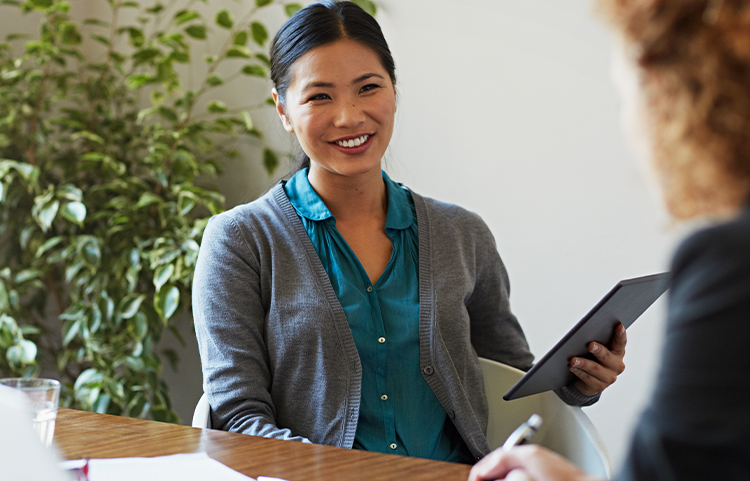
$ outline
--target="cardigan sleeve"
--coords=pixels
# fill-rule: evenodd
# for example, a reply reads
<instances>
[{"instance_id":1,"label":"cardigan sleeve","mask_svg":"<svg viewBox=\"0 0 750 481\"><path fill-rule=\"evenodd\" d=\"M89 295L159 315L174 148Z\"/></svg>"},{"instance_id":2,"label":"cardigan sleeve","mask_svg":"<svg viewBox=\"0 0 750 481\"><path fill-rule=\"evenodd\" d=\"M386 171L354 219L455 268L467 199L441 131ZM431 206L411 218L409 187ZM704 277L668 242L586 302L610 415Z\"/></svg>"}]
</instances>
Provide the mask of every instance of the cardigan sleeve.
<instances>
[{"instance_id":1,"label":"cardigan sleeve","mask_svg":"<svg viewBox=\"0 0 750 481\"><path fill-rule=\"evenodd\" d=\"M262 300L258 260L249 247L236 223L228 213L212 217L206 228L199 254L193 282L193 313L203 372L203 385L209 401L214 426L233 432L287 440L310 441L276 425L275 410L270 391L272 381L264 333L267 315Z\"/></svg>"},{"instance_id":2,"label":"cardigan sleeve","mask_svg":"<svg viewBox=\"0 0 750 481\"><path fill-rule=\"evenodd\" d=\"M630 450L618 479L631 481L650 480L695 480L710 479L733 480L750 478L750 322L750 221L746 213L744 223L728 224L700 232L683 243L673 261L667 324L662 357L652 400L636 427Z\"/></svg>"}]
</instances>

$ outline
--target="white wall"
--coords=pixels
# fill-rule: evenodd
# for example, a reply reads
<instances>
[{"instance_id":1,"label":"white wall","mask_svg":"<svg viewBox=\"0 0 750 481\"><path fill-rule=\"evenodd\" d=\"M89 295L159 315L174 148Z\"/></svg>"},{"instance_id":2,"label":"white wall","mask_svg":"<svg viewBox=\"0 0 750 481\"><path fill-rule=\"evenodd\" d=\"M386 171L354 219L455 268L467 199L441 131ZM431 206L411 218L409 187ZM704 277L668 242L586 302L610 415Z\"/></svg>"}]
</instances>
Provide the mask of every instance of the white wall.
<instances>
[{"instance_id":1,"label":"white wall","mask_svg":"<svg viewBox=\"0 0 750 481\"><path fill-rule=\"evenodd\" d=\"M603 27L592 17L587 0L380 0L379 19L396 58L399 87L398 121L386 168L391 176L422 194L459 204L479 213L491 227L511 278L513 308L524 326L533 352L541 356L620 279L665 270L677 233L669 230L665 214L651 197L619 132L617 98L608 78L609 41ZM616 465L621 461L635 417L648 396L657 362L664 306L661 300L630 329L626 372L597 405L586 410L604 436ZM256 148L249 144L242 147L243 159L230 161L220 184L231 205L254 198L274 182L259 166ZM201 392L199 359L190 323L182 323L188 344L179 373L164 372L173 391L176 408L186 423ZM273 115L256 117L278 147L290 145ZM243 102L250 88L257 89L258 84L236 83L229 96ZM212 2L210 9L230 8L237 12L249 7L225 0ZM8 32L10 26L0 17L0 32ZM269 23L278 25L283 18L271 15Z\"/></svg>"}]
</instances>

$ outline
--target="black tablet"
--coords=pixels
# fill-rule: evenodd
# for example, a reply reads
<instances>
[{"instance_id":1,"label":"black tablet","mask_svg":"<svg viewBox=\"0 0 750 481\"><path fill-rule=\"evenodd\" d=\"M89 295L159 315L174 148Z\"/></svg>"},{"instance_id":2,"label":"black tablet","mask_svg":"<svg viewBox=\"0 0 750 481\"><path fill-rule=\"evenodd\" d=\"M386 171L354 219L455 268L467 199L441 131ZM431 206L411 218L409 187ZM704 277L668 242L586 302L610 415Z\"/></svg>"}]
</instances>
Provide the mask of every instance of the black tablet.
<instances>
[{"instance_id":1,"label":"black tablet","mask_svg":"<svg viewBox=\"0 0 750 481\"><path fill-rule=\"evenodd\" d=\"M669 273L662 273L632 279L622 280L579 322L502 397L507 401L563 387L574 382L577 378L569 369L569 360L574 357L596 359L586 348L592 340L609 347L613 339L615 326L620 322L627 329L637 319L667 290Z\"/></svg>"}]
</instances>

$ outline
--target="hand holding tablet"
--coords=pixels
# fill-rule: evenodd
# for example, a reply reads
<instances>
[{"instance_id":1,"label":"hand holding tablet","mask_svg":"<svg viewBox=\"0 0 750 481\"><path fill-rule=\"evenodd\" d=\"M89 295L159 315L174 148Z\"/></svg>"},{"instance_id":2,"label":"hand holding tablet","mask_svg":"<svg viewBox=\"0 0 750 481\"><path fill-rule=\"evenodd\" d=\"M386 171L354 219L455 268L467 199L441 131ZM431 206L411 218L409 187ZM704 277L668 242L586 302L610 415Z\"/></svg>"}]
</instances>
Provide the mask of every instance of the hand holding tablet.
<instances>
[{"instance_id":1,"label":"hand holding tablet","mask_svg":"<svg viewBox=\"0 0 750 481\"><path fill-rule=\"evenodd\" d=\"M668 288L668 272L621 281L579 322L508 391L503 398L507 401L550 390L557 389L575 383L579 379L569 370L569 362L574 357L590 359L596 359L587 349L592 341L602 346L613 346L615 327L620 323L626 329L652 305Z\"/></svg>"}]
</instances>

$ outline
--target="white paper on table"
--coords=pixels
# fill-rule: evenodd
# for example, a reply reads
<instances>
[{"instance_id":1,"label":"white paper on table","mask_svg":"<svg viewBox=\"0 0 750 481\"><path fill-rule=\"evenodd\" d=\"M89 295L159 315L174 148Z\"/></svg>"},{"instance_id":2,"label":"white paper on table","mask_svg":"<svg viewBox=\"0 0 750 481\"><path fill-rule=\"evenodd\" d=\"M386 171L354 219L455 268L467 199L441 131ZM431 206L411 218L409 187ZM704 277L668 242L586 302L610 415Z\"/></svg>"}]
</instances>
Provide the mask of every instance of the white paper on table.
<instances>
[{"instance_id":1,"label":"white paper on table","mask_svg":"<svg viewBox=\"0 0 750 481\"><path fill-rule=\"evenodd\" d=\"M169 479L178 479L182 481L249 481L253 479L246 476L209 457L207 453L202 453L180 454L147 458L138 457L106 459L89 459L88 481L163 481ZM72 465L76 462L67 462Z\"/></svg>"}]
</instances>

